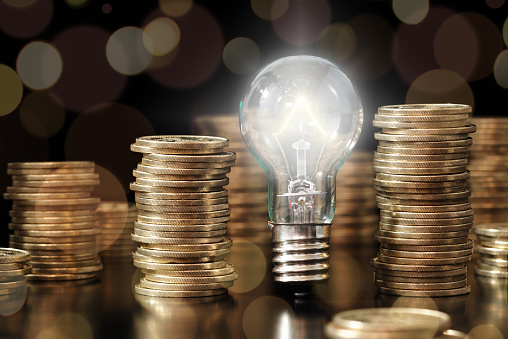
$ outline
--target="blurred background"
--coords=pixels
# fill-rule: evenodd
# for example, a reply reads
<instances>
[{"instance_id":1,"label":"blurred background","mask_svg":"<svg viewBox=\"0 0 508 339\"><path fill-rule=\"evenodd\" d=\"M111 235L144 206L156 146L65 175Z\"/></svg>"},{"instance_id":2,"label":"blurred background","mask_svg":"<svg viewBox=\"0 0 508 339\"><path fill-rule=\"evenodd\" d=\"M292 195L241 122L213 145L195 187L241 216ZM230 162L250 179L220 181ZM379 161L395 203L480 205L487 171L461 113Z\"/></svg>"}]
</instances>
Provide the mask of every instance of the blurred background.
<instances>
[{"instance_id":1,"label":"blurred background","mask_svg":"<svg viewBox=\"0 0 508 339\"><path fill-rule=\"evenodd\" d=\"M128 149L138 136L157 134L191 134L196 132L194 121L198 116L236 114L250 78L263 66L279 58L290 55L309 54L327 58L339 64L356 85L363 102L365 114L364 126L358 149L374 148L372 120L378 106L405 103L451 102L473 105L474 116L499 116L507 114L508 62L508 4L502 0L452 1L406 0L216 0L212 1L172 0L118 1L78 0L0 0L0 193L12 183L6 172L8 162L79 160L95 160L103 183L99 189L104 200L129 199L133 171L141 157ZM0 214L0 246L7 246L7 240L10 202L2 199Z\"/></svg>"}]
</instances>

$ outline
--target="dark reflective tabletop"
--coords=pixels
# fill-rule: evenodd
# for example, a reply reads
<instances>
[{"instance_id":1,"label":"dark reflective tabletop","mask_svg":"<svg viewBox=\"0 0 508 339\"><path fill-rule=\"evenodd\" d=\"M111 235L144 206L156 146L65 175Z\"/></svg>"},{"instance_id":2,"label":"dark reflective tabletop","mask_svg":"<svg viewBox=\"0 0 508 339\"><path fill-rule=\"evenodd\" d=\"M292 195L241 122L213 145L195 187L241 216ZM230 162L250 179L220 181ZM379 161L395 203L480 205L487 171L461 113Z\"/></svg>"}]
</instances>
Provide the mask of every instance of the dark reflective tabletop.
<instances>
[{"instance_id":1,"label":"dark reflective tabletop","mask_svg":"<svg viewBox=\"0 0 508 339\"><path fill-rule=\"evenodd\" d=\"M376 293L369 261L378 252L378 244L333 244L330 250L331 278L326 284L314 286L307 298L294 298L287 288L274 283L271 273L271 239L250 239L233 238L234 244L228 261L234 265L240 276L227 295L216 297L177 299L141 296L133 293L133 286L140 278L141 272L133 266L130 258L121 260L103 259L104 267L97 280L92 281L28 283L27 294L10 300L2 299L0 313L9 315L0 316L0 338L58 339L63 338L85 339L92 338L324 338L323 327L336 312L353 309L377 307L415 307L435 309L448 313L452 320L451 328L467 333L474 329L476 338L489 338L485 333L497 333L508 339L508 305L506 280L482 278L474 275L473 271L475 256L468 267L468 283L472 285L472 291L469 295L441 298L414 298L390 296Z\"/></svg>"}]
</instances>

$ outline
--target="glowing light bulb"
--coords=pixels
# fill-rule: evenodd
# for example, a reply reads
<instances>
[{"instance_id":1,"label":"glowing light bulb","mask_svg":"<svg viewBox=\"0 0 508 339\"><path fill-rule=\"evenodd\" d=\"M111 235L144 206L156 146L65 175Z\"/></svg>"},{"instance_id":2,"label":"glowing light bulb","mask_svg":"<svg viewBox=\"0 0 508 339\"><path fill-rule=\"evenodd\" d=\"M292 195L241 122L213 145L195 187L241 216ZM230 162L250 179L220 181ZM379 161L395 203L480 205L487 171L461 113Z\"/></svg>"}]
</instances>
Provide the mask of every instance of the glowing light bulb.
<instances>
[{"instance_id":1,"label":"glowing light bulb","mask_svg":"<svg viewBox=\"0 0 508 339\"><path fill-rule=\"evenodd\" d=\"M327 60L313 56L290 56L278 60L261 69L254 78L240 106L240 126L242 135L247 147L267 173L269 182L269 212L274 246L273 269L275 281L304 286L314 283L326 281L329 277L328 250L331 224L335 209L335 187L337 171L351 153L359 137L363 121L363 108L355 87L339 67Z\"/></svg>"}]
</instances>

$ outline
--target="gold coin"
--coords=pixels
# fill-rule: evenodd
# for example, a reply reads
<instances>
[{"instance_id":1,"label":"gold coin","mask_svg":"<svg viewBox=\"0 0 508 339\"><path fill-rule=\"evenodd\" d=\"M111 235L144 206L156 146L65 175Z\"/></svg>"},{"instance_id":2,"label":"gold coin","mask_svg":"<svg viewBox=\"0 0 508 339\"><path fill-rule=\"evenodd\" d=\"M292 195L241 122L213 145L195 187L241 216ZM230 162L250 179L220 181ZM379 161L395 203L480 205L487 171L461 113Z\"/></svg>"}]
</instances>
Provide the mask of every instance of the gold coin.
<instances>
[{"instance_id":1,"label":"gold coin","mask_svg":"<svg viewBox=\"0 0 508 339\"><path fill-rule=\"evenodd\" d=\"M187 149L203 149L227 147L229 143L228 139L220 137L210 136L180 135L155 135L151 136L145 136L136 138L136 145L149 147L162 148Z\"/></svg>"},{"instance_id":2,"label":"gold coin","mask_svg":"<svg viewBox=\"0 0 508 339\"><path fill-rule=\"evenodd\" d=\"M152 153L161 154L183 154L188 155L195 154L199 155L200 154L212 154L219 153L223 152L223 148L218 148L186 149L164 148L157 148L153 147L141 146L135 144L131 144L130 149L131 151L141 153L148 154Z\"/></svg>"},{"instance_id":3,"label":"gold coin","mask_svg":"<svg viewBox=\"0 0 508 339\"><path fill-rule=\"evenodd\" d=\"M467 199L471 194L470 190L465 190L461 192L446 193L424 194L398 193L378 192L378 197L384 197L389 199L410 200L421 200L422 204L426 204L430 201L445 200L454 200ZM422 200L426 200L425 202Z\"/></svg>"},{"instance_id":4,"label":"gold coin","mask_svg":"<svg viewBox=\"0 0 508 339\"><path fill-rule=\"evenodd\" d=\"M223 190L223 186L207 187L209 186L201 187L176 187L160 186L144 185L137 182L130 182L130 189L137 192L156 193L169 193L180 194L180 199L187 194L202 193L221 191Z\"/></svg>"},{"instance_id":5,"label":"gold coin","mask_svg":"<svg viewBox=\"0 0 508 339\"><path fill-rule=\"evenodd\" d=\"M227 239L223 236L216 237L196 238L160 238L148 237L136 235L132 235L132 240L140 243L151 244L195 244L210 243L221 242ZM141 249L138 247L138 251ZM142 254L144 253L139 252Z\"/></svg>"},{"instance_id":6,"label":"gold coin","mask_svg":"<svg viewBox=\"0 0 508 339\"><path fill-rule=\"evenodd\" d=\"M204 291L227 288L233 286L233 281L216 282L202 283L195 283L191 284L187 283L175 283L161 282L148 279L148 276L146 276L140 279L139 287L146 288L157 290L170 291Z\"/></svg>"},{"instance_id":7,"label":"gold coin","mask_svg":"<svg viewBox=\"0 0 508 339\"><path fill-rule=\"evenodd\" d=\"M228 185L229 181L227 178L215 180L202 180L188 181L166 180L149 179L141 178L136 178L136 183L141 185L154 186L170 187L187 188L196 187L200 188L205 187L215 187Z\"/></svg>"},{"instance_id":8,"label":"gold coin","mask_svg":"<svg viewBox=\"0 0 508 339\"><path fill-rule=\"evenodd\" d=\"M197 232L207 231L222 230L227 228L227 223L208 224L196 225L183 225L161 224L154 224L144 223L137 221L133 224L136 228L150 231L161 232L180 232L184 231Z\"/></svg>"},{"instance_id":9,"label":"gold coin","mask_svg":"<svg viewBox=\"0 0 508 339\"><path fill-rule=\"evenodd\" d=\"M226 248L230 248L232 245L232 239L227 239L220 242L213 243L193 244L143 244L142 247L147 249L162 250L189 251L206 251L222 249Z\"/></svg>"},{"instance_id":10,"label":"gold coin","mask_svg":"<svg viewBox=\"0 0 508 339\"><path fill-rule=\"evenodd\" d=\"M135 284L135 292L139 294L154 297L184 298L188 298L190 297L194 298L201 297L214 296L224 294L226 294L228 290L225 288L209 290L195 291L190 290L186 291L176 291L160 290L145 288L138 285L140 284Z\"/></svg>"},{"instance_id":11,"label":"gold coin","mask_svg":"<svg viewBox=\"0 0 508 339\"><path fill-rule=\"evenodd\" d=\"M208 212L223 210L229 209L229 205L228 203L212 205L184 206L179 206L157 205L149 205L137 203L136 205L139 210L158 212L167 213L173 213L173 212L177 213Z\"/></svg>"},{"instance_id":12,"label":"gold coin","mask_svg":"<svg viewBox=\"0 0 508 339\"><path fill-rule=\"evenodd\" d=\"M470 175L470 171L465 171L461 173L449 174L427 175L407 175L384 173L376 173L375 178L382 180L393 181L401 181L405 182L409 181L422 182L437 182L456 181L469 179Z\"/></svg>"},{"instance_id":13,"label":"gold coin","mask_svg":"<svg viewBox=\"0 0 508 339\"><path fill-rule=\"evenodd\" d=\"M408 181L384 180L374 177L372 180L375 186L382 187L402 188L417 189L435 189L439 188L460 187L467 185L467 181L465 180L446 181L438 182L430 182Z\"/></svg>"},{"instance_id":14,"label":"gold coin","mask_svg":"<svg viewBox=\"0 0 508 339\"><path fill-rule=\"evenodd\" d=\"M134 266L141 268L143 273L154 274L162 274L166 276L177 277L210 277L228 275L236 272L232 264L226 263L224 267L212 269L182 270L174 270L174 264L156 263L145 262L134 259Z\"/></svg>"},{"instance_id":15,"label":"gold coin","mask_svg":"<svg viewBox=\"0 0 508 339\"><path fill-rule=\"evenodd\" d=\"M408 123L427 123L434 122L432 123L452 122L460 122L462 126L468 123L469 119L469 114L465 113L453 114L416 114L412 115L406 114L400 114L394 115L379 113L374 116L375 121L399 122ZM476 122L472 121L476 124Z\"/></svg>"},{"instance_id":16,"label":"gold coin","mask_svg":"<svg viewBox=\"0 0 508 339\"><path fill-rule=\"evenodd\" d=\"M139 197L139 193L135 198L136 203L147 205L158 206L163 206L167 205L176 206L186 206L190 207L195 206L203 206L224 204L228 203L228 197L213 198L207 199L187 199L183 200L183 199L178 200L174 199L173 200L167 199L156 199Z\"/></svg>"},{"instance_id":17,"label":"gold coin","mask_svg":"<svg viewBox=\"0 0 508 339\"><path fill-rule=\"evenodd\" d=\"M413 239L426 240L449 239L468 237L469 232L467 231L448 232L430 233L403 232L388 231L380 229L378 229L376 233L377 236L386 238L397 239Z\"/></svg>"},{"instance_id":18,"label":"gold coin","mask_svg":"<svg viewBox=\"0 0 508 339\"><path fill-rule=\"evenodd\" d=\"M467 280L463 279L458 281L444 282L423 282L419 283L409 282L411 283L404 282L400 282L386 281L378 279L374 279L374 283L379 287L391 288L395 289L408 290L427 291L438 290L445 290L461 288L467 285Z\"/></svg>"},{"instance_id":19,"label":"gold coin","mask_svg":"<svg viewBox=\"0 0 508 339\"><path fill-rule=\"evenodd\" d=\"M230 249L229 248L213 250L205 251L185 251L163 250L151 249L142 247L138 247L136 252L142 255L154 257L175 258L185 258L185 259L201 257L222 257L230 253Z\"/></svg>"},{"instance_id":20,"label":"gold coin","mask_svg":"<svg viewBox=\"0 0 508 339\"><path fill-rule=\"evenodd\" d=\"M22 263L28 261L31 257L29 252L24 250L13 248L2 248L4 247L0 248L0 265L7 263Z\"/></svg>"},{"instance_id":21,"label":"gold coin","mask_svg":"<svg viewBox=\"0 0 508 339\"><path fill-rule=\"evenodd\" d=\"M382 136L383 139L391 139L389 140L380 140L377 146L385 146L395 148L419 148L426 149L445 148L461 147L470 146L473 144L473 140L471 137L467 137L467 135L455 135L449 137L457 137L453 140L417 140L423 138L420 136L409 136L408 140L394 140L397 139L403 139L404 136L392 135L387 135L383 134L385 137ZM439 139L440 136L436 136L432 139ZM455 153L449 151L448 153Z\"/></svg>"},{"instance_id":22,"label":"gold coin","mask_svg":"<svg viewBox=\"0 0 508 339\"><path fill-rule=\"evenodd\" d=\"M27 200L20 200L16 201L16 205L20 206L25 205L35 205L40 206L49 205L53 206L68 205L85 205L100 204L100 198L94 197L89 197L87 198L74 198L61 199Z\"/></svg>"},{"instance_id":23,"label":"gold coin","mask_svg":"<svg viewBox=\"0 0 508 339\"><path fill-rule=\"evenodd\" d=\"M449 218L456 218L472 216L473 214L473 209L469 208L464 210L459 211L445 212L433 212L431 213L413 212L385 211L381 211L380 215L383 217L404 218L417 219L426 219Z\"/></svg>"},{"instance_id":24,"label":"gold coin","mask_svg":"<svg viewBox=\"0 0 508 339\"><path fill-rule=\"evenodd\" d=\"M36 244L57 244L66 243L70 244L75 243L95 243L96 237L95 235L91 236L81 236L59 237L54 237L50 238L37 236L25 236L10 234L8 239L13 242Z\"/></svg>"},{"instance_id":25,"label":"gold coin","mask_svg":"<svg viewBox=\"0 0 508 339\"><path fill-rule=\"evenodd\" d=\"M154 167L163 168L186 169L202 169L206 170L213 169L222 169L220 168L229 169L235 165L235 161L221 162L208 162L204 163L186 162L169 162L152 159L155 157L148 157L148 155L145 155L142 160L141 164Z\"/></svg>"},{"instance_id":26,"label":"gold coin","mask_svg":"<svg viewBox=\"0 0 508 339\"><path fill-rule=\"evenodd\" d=\"M161 263L165 264L166 270L177 271L186 271L209 270L213 270L227 267L227 264L225 260L214 261L212 262L188 263L172 263L166 260L171 260L170 258L166 258L159 256L151 256L142 254L137 251L132 254L133 259L137 261L142 261L148 263Z\"/></svg>"},{"instance_id":27,"label":"gold coin","mask_svg":"<svg viewBox=\"0 0 508 339\"><path fill-rule=\"evenodd\" d=\"M134 229L134 233L133 235L153 238L155 239L144 239L148 243L160 243L157 238L202 238L223 236L227 233L227 229L219 230L205 231L201 232L191 231L182 231L178 232L162 231L153 231L135 228Z\"/></svg>"},{"instance_id":28,"label":"gold coin","mask_svg":"<svg viewBox=\"0 0 508 339\"><path fill-rule=\"evenodd\" d=\"M437 167L426 168L410 167L400 168L402 167L386 167L375 165L373 165L373 170L378 173L388 174L409 175L420 175L443 174L453 174L460 173L466 171L466 165L459 166Z\"/></svg>"},{"instance_id":29,"label":"gold coin","mask_svg":"<svg viewBox=\"0 0 508 339\"><path fill-rule=\"evenodd\" d=\"M32 187L12 186L8 186L6 190L8 194L9 193L55 193L78 192L90 192L94 190L93 184L88 186L74 186L52 187Z\"/></svg>"},{"instance_id":30,"label":"gold coin","mask_svg":"<svg viewBox=\"0 0 508 339\"><path fill-rule=\"evenodd\" d=\"M449 289L427 290L415 290L399 289L383 287L380 286L376 289L381 293L401 296L424 297L443 297L461 295L470 293L471 289L471 285L467 285L460 288Z\"/></svg>"},{"instance_id":31,"label":"gold coin","mask_svg":"<svg viewBox=\"0 0 508 339\"><path fill-rule=\"evenodd\" d=\"M4 199L13 200L36 200L67 199L86 198L90 197L90 192L83 191L81 192L51 193L4 193Z\"/></svg>"},{"instance_id":32,"label":"gold coin","mask_svg":"<svg viewBox=\"0 0 508 339\"><path fill-rule=\"evenodd\" d=\"M30 187L34 188L53 187L57 187L80 186L95 186L100 184L99 179L82 179L78 180L25 180L19 181L14 179L11 186L18 187Z\"/></svg>"},{"instance_id":33,"label":"gold coin","mask_svg":"<svg viewBox=\"0 0 508 339\"><path fill-rule=\"evenodd\" d=\"M435 148L429 147L424 147L422 148L406 146L408 147L398 147L395 145L385 145L387 146L378 145L377 151L382 154L407 155L422 155L420 156L429 155L435 155L458 154L462 154L470 151L471 146L440 147Z\"/></svg>"},{"instance_id":34,"label":"gold coin","mask_svg":"<svg viewBox=\"0 0 508 339\"><path fill-rule=\"evenodd\" d=\"M95 166L94 162L84 161L63 161L59 162L18 162L8 163L8 169L51 169L72 168L92 168Z\"/></svg>"},{"instance_id":35,"label":"gold coin","mask_svg":"<svg viewBox=\"0 0 508 339\"><path fill-rule=\"evenodd\" d=\"M188 289L189 285L195 285L208 284L212 284L232 282L238 279L238 273L234 272L226 275L208 276L188 276L184 277L161 274L146 274L144 278L146 282L147 281L159 283L178 284L186 284Z\"/></svg>"},{"instance_id":36,"label":"gold coin","mask_svg":"<svg viewBox=\"0 0 508 339\"><path fill-rule=\"evenodd\" d=\"M203 155L176 155L154 154L147 154L144 156L148 159L160 161L170 162L191 163L218 163L233 162L236 160L236 156L235 152L226 151L217 154Z\"/></svg>"},{"instance_id":37,"label":"gold coin","mask_svg":"<svg viewBox=\"0 0 508 339\"><path fill-rule=\"evenodd\" d=\"M145 172L134 170L133 175L138 178L154 179L167 180L202 180L221 179L226 178L226 173L222 174L212 174L190 175L184 175L162 174L157 174Z\"/></svg>"},{"instance_id":38,"label":"gold coin","mask_svg":"<svg viewBox=\"0 0 508 339\"><path fill-rule=\"evenodd\" d=\"M432 252L447 251L451 251L468 250L473 248L473 240L467 240L463 243L451 244L445 244L433 246L425 245L427 246L421 246L398 244L391 244L385 243L381 244L381 247L384 248L396 250L415 251L427 251Z\"/></svg>"},{"instance_id":39,"label":"gold coin","mask_svg":"<svg viewBox=\"0 0 508 339\"><path fill-rule=\"evenodd\" d=\"M415 119L412 121L406 118L421 118L421 116L399 116L407 119L392 119L400 117L382 116L393 118L388 120L380 118L380 115L376 114L373 122L373 126L378 128L389 129L391 128L396 129L413 129L420 128L424 129L441 128L447 128L460 127L466 125L468 121L467 119L457 120L453 120L441 121L437 120L433 121L425 121L421 119ZM436 116L437 118L445 117L447 116Z\"/></svg>"},{"instance_id":40,"label":"gold coin","mask_svg":"<svg viewBox=\"0 0 508 339\"><path fill-rule=\"evenodd\" d=\"M462 217L438 218L420 218L421 215L418 215L418 218L410 218L396 217L392 217L381 215L380 218L380 222L389 224L402 225L414 226L418 225L425 226L435 226L456 225L465 224L473 222L474 217L471 215Z\"/></svg>"},{"instance_id":41,"label":"gold coin","mask_svg":"<svg viewBox=\"0 0 508 339\"><path fill-rule=\"evenodd\" d=\"M386 167L405 168L423 168L446 167L452 167L466 165L467 163L467 158L461 159L446 160L434 161L427 160L423 161L416 161L416 159L409 161L392 160L376 159L376 157L373 161L373 165L378 166Z\"/></svg>"},{"instance_id":42,"label":"gold coin","mask_svg":"<svg viewBox=\"0 0 508 339\"><path fill-rule=\"evenodd\" d=\"M398 154L382 153L375 151L373 159L395 161L418 161L422 162L427 161L442 161L460 159L468 159L468 153L453 153L447 154L425 155Z\"/></svg>"},{"instance_id":43,"label":"gold coin","mask_svg":"<svg viewBox=\"0 0 508 339\"><path fill-rule=\"evenodd\" d=\"M95 173L78 173L76 174L38 174L16 175L12 175L11 177L13 181L53 181L76 180L99 180L99 174Z\"/></svg>"},{"instance_id":44,"label":"gold coin","mask_svg":"<svg viewBox=\"0 0 508 339\"><path fill-rule=\"evenodd\" d=\"M221 198L228 196L228 191L224 189L219 190L211 192L172 193L156 192L136 192L135 194L136 198L156 199L179 200L205 200Z\"/></svg>"},{"instance_id":45,"label":"gold coin","mask_svg":"<svg viewBox=\"0 0 508 339\"><path fill-rule=\"evenodd\" d=\"M464 243L468 240L467 236L452 238L431 238L433 239L425 238L404 238L400 237L398 238L394 238L390 236L382 236L376 233L375 238L378 242L384 244L408 245L425 246L444 245L459 244Z\"/></svg>"},{"instance_id":46,"label":"gold coin","mask_svg":"<svg viewBox=\"0 0 508 339\"><path fill-rule=\"evenodd\" d=\"M385 256L397 257L402 258L437 258L451 258L456 257L471 256L473 252L473 248L461 250L447 251L413 251L395 250L384 248L380 248L379 253Z\"/></svg>"},{"instance_id":47,"label":"gold coin","mask_svg":"<svg viewBox=\"0 0 508 339\"><path fill-rule=\"evenodd\" d=\"M452 271L456 272L455 270L461 269L466 267L465 263L452 264L440 265L419 265L403 264L399 264L383 262L379 261L377 257L371 259L370 263L373 268L378 269L382 269L388 271L405 271L413 273L422 272L441 272Z\"/></svg>"},{"instance_id":48,"label":"gold coin","mask_svg":"<svg viewBox=\"0 0 508 339\"><path fill-rule=\"evenodd\" d=\"M449 114L460 114L464 113L469 114L473 111L470 105L458 104L438 103L440 104L412 104L392 105L382 106L378 108L378 113L381 114L397 115L398 114L407 115L411 115L415 114L418 115Z\"/></svg>"},{"instance_id":49,"label":"gold coin","mask_svg":"<svg viewBox=\"0 0 508 339\"><path fill-rule=\"evenodd\" d=\"M158 167L155 165L159 165L159 162L154 162L143 158L141 163L137 164L137 169L139 172L155 174L162 175L177 175L181 176L204 175L217 175L229 173L232 170L229 168L190 168L168 167L170 166L162 167Z\"/></svg>"},{"instance_id":50,"label":"gold coin","mask_svg":"<svg viewBox=\"0 0 508 339\"><path fill-rule=\"evenodd\" d=\"M377 140L393 142L418 142L422 143L439 142L444 142L460 140L464 140L468 138L468 134L452 134L438 135L440 134L432 135L415 135L393 134L388 134L379 132L374 134L374 138Z\"/></svg>"},{"instance_id":51,"label":"gold coin","mask_svg":"<svg viewBox=\"0 0 508 339\"><path fill-rule=\"evenodd\" d=\"M377 256L378 261L388 263L398 264L405 265L449 265L467 263L471 261L471 255L469 255L458 257L436 258L415 258L387 256L379 252Z\"/></svg>"},{"instance_id":52,"label":"gold coin","mask_svg":"<svg viewBox=\"0 0 508 339\"><path fill-rule=\"evenodd\" d=\"M397 187L386 187L382 186L374 185L374 189L381 194L385 194L394 195L398 193L411 194L438 194L451 193L462 192L468 188L468 186L465 182L462 186L457 186L437 188L419 188Z\"/></svg>"},{"instance_id":53,"label":"gold coin","mask_svg":"<svg viewBox=\"0 0 508 339\"><path fill-rule=\"evenodd\" d=\"M219 217L211 217L200 219L199 218L193 219L182 219L180 218L176 219L164 217L152 217L148 216L138 215L137 221L148 224L158 224L165 225L169 224L176 225L199 225L212 224L223 223L229 221L230 217L229 216Z\"/></svg>"},{"instance_id":54,"label":"gold coin","mask_svg":"<svg viewBox=\"0 0 508 339\"><path fill-rule=\"evenodd\" d=\"M225 209L213 211L193 212L186 213L184 212L155 212L138 209L138 221L140 217L163 218L166 219L196 219L215 218L229 216L230 214L230 209Z\"/></svg>"},{"instance_id":55,"label":"gold coin","mask_svg":"<svg viewBox=\"0 0 508 339\"><path fill-rule=\"evenodd\" d=\"M420 126L417 128L397 128L393 127L387 128L383 128L383 133L389 134L404 135L420 135L424 136L437 135L460 135L472 133L476 132L476 126L471 124L470 125L455 127L429 128L424 128Z\"/></svg>"},{"instance_id":56,"label":"gold coin","mask_svg":"<svg viewBox=\"0 0 508 339\"><path fill-rule=\"evenodd\" d=\"M473 223L461 224L456 225L436 226L417 226L413 225L409 226L408 225L392 224L380 222L379 225L379 229L384 230L397 232L401 232L432 233L448 232L465 231L470 231L473 226Z\"/></svg>"}]
</instances>

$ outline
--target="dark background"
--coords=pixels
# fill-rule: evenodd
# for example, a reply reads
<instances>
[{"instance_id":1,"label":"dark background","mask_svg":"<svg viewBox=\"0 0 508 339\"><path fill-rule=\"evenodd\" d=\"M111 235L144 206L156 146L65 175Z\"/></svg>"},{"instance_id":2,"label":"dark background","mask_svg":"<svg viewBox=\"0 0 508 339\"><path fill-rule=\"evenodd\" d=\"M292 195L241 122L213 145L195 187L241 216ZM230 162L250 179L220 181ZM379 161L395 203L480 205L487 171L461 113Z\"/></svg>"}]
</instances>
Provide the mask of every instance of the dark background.
<instances>
[{"instance_id":1,"label":"dark background","mask_svg":"<svg viewBox=\"0 0 508 339\"><path fill-rule=\"evenodd\" d=\"M394 12L391 0L289 0L287 12L277 20L266 20L257 16L252 6L257 1L233 0L195 1L193 7L184 16L172 17L181 29L181 42L171 54L172 61L161 69L152 64L146 70L134 75L120 74L108 65L105 52L108 35L126 26L143 27L152 19L164 15L158 6L165 1L78 1L20 0L16 8L8 4L16 1L0 0L0 63L16 71L18 55L25 46L34 41L50 42L61 54L63 71L56 83L47 89L34 90L24 84L22 99L15 110L0 117L0 193L11 183L6 171L7 163L17 161L94 160L112 179L113 185L103 188L104 195L130 197L128 184L132 179L132 170L139 160L139 154L131 153L128 146L138 136L154 134L190 134L194 132L192 122L196 115L236 113L250 79L258 69L278 58L290 55L309 54L325 57L337 62L356 85L363 101L365 115L363 132L357 147L373 149L374 145L372 120L378 106L411 102L454 102L474 105L474 115L504 115L507 111L506 89L497 82L493 72L495 60L506 47L502 34L504 23L508 16L508 6L504 0L446 1L430 1L430 9L423 21L416 25L409 25L401 21ZM233 38L245 37L254 42L259 54L258 62L239 48L229 55L239 65L245 64L240 75L229 69L223 60L224 48ZM64 111L59 129L44 137L33 135L22 122L22 109L31 109L32 124L51 125L52 109ZM0 211L0 246L7 246L10 201L2 200ZM352 32L356 43L351 46L348 36L322 33L327 25L339 23L347 28L344 32ZM35 101L31 106L22 104L34 93L50 100ZM498 74L508 74L508 67L504 66ZM69 37L83 27L82 34ZM414 82L431 74L425 82ZM48 18L38 28L40 18ZM122 188L112 192L117 185Z\"/></svg>"}]
</instances>

